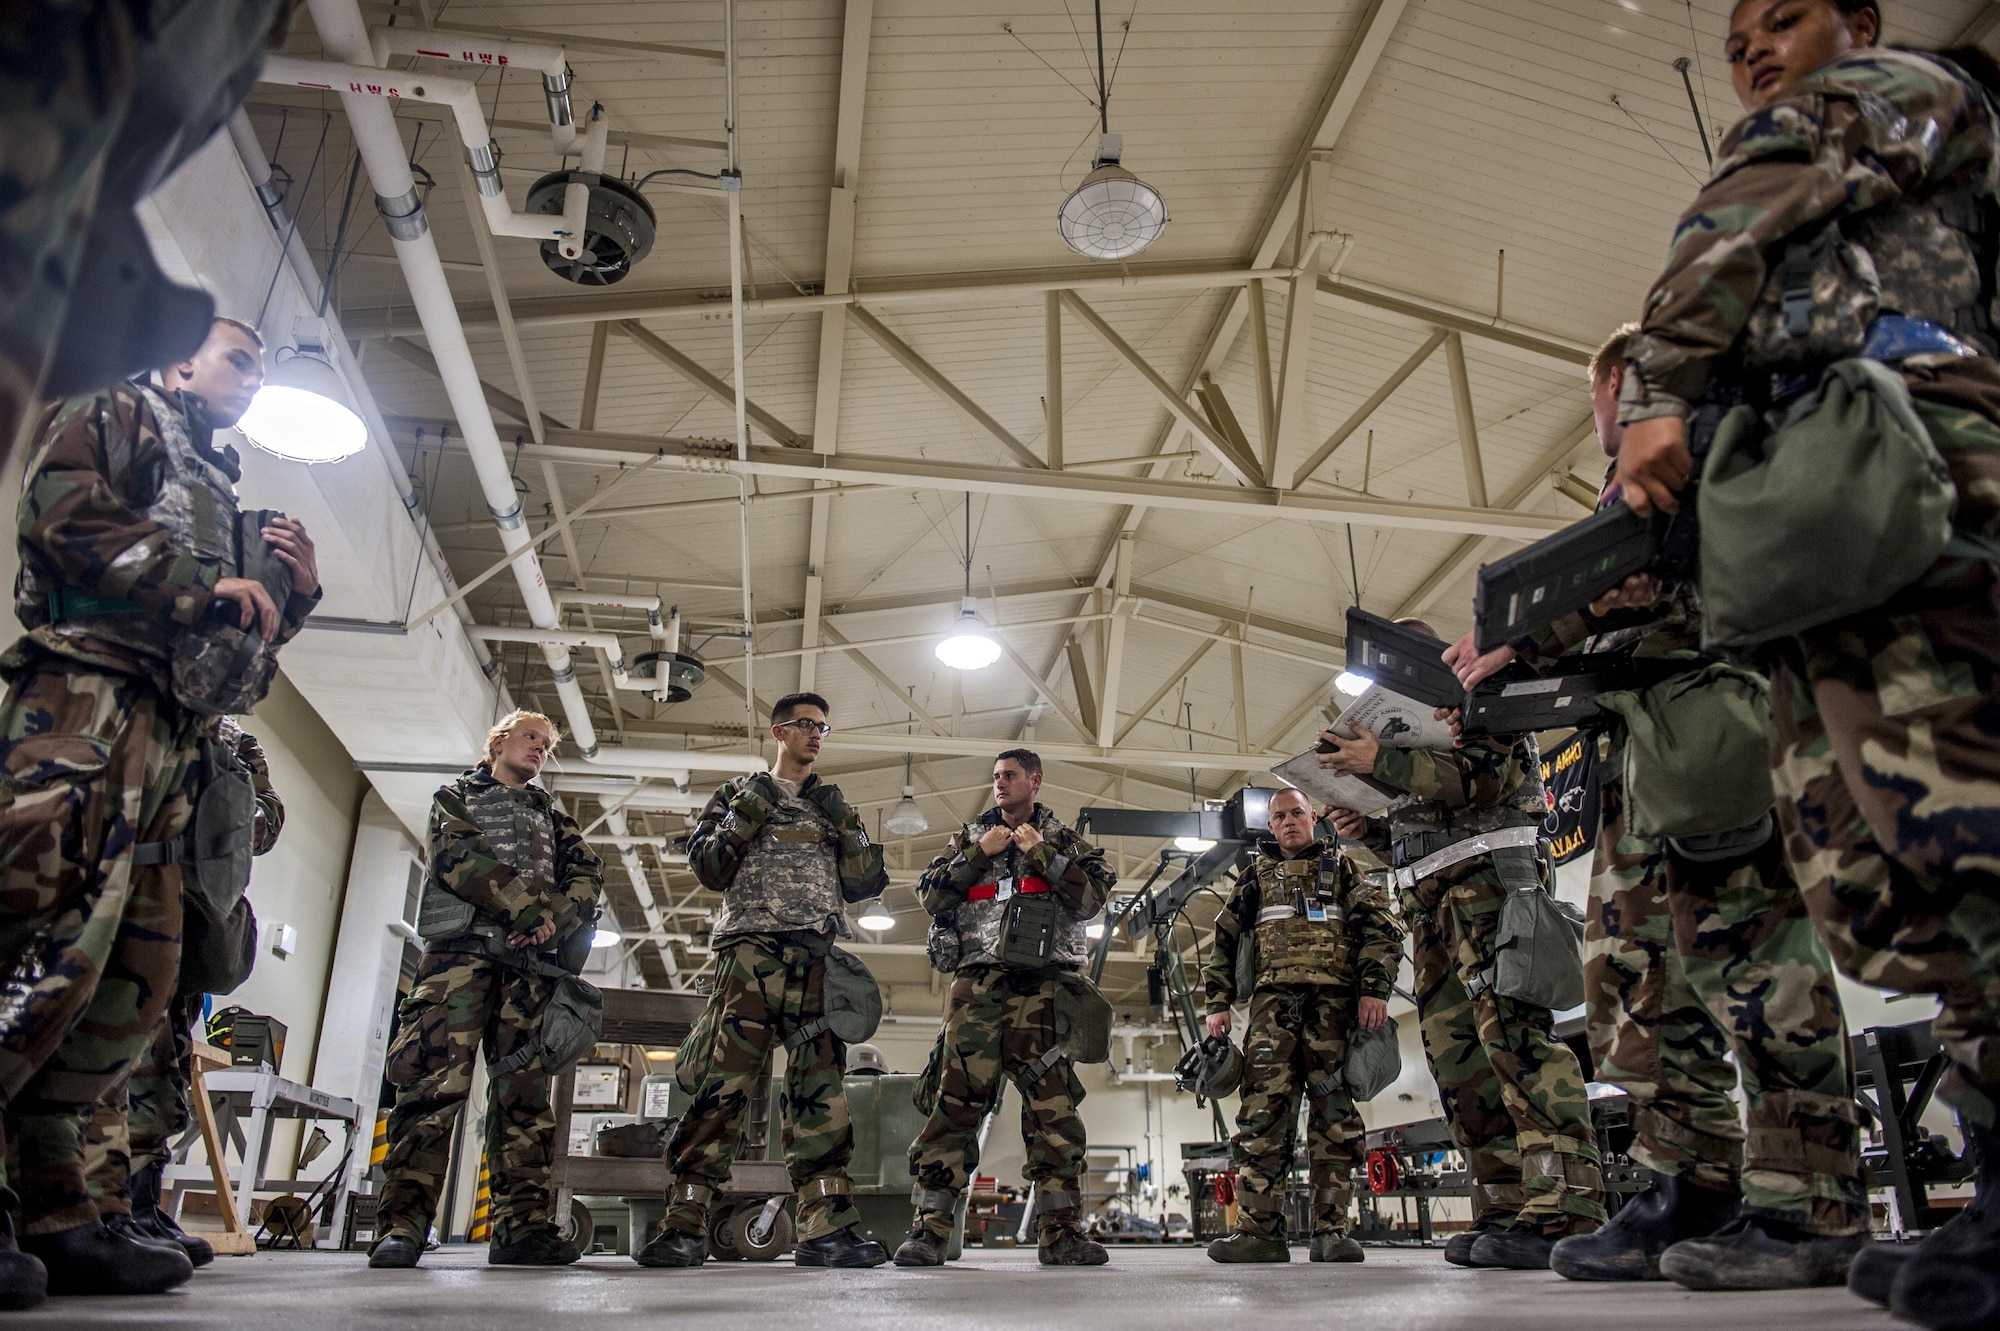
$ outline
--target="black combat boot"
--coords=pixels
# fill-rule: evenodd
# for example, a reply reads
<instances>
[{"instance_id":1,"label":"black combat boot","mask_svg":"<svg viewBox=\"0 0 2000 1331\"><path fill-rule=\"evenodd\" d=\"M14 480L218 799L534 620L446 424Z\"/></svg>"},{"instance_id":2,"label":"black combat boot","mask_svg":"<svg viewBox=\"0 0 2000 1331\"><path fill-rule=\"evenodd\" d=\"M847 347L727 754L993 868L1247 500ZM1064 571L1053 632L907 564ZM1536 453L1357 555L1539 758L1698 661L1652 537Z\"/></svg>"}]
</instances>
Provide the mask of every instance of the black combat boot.
<instances>
[{"instance_id":1,"label":"black combat boot","mask_svg":"<svg viewBox=\"0 0 2000 1331\"><path fill-rule=\"evenodd\" d=\"M1877 1239L1859 1252L1850 1266L1848 1276L1849 1292L1881 1307L1889 1307L1894 1282L1909 1258L1916 1254L1922 1245L1918 1242ZM1962 1211L1933 1233L1933 1237L1962 1216Z\"/></svg>"},{"instance_id":2,"label":"black combat boot","mask_svg":"<svg viewBox=\"0 0 2000 1331\"><path fill-rule=\"evenodd\" d=\"M1734 1216L1738 1203L1737 1193L1697 1187L1684 1177L1654 1173L1652 1188L1628 1201L1620 1211L1595 1232L1560 1239L1550 1255L1549 1267L1565 1278L1578 1281L1638 1281L1663 1279L1658 1262L1668 1247L1683 1240L1713 1234Z\"/></svg>"},{"instance_id":3,"label":"black combat boot","mask_svg":"<svg viewBox=\"0 0 2000 1331\"><path fill-rule=\"evenodd\" d=\"M1456 1234L1446 1242L1442 1253L1446 1261L1455 1265L1470 1267L1474 1265L1471 1255L1473 1249L1482 1238L1507 1227L1513 1221L1511 1216L1488 1215L1478 1218L1470 1228Z\"/></svg>"},{"instance_id":4,"label":"black combat boot","mask_svg":"<svg viewBox=\"0 0 2000 1331\"><path fill-rule=\"evenodd\" d=\"M634 1260L643 1266L662 1268L696 1267L703 1264L707 1256L706 1235L665 1228L634 1256Z\"/></svg>"},{"instance_id":5,"label":"black combat boot","mask_svg":"<svg viewBox=\"0 0 2000 1331\"><path fill-rule=\"evenodd\" d=\"M416 1267L423 1253L423 1244L417 1239L401 1233L389 1233L378 1238L370 1248L368 1264L371 1269L406 1269Z\"/></svg>"},{"instance_id":6,"label":"black combat boot","mask_svg":"<svg viewBox=\"0 0 2000 1331\"><path fill-rule=\"evenodd\" d=\"M487 1262L489 1266L519 1266L552 1267L566 1266L579 1260L581 1253L575 1242L562 1238L553 1228L539 1227L525 1230L510 1236L507 1242L490 1244Z\"/></svg>"},{"instance_id":7,"label":"black combat boot","mask_svg":"<svg viewBox=\"0 0 2000 1331\"><path fill-rule=\"evenodd\" d=\"M12 1217L12 1206L16 1200L10 1190L0 1186L0 1310L18 1310L35 1306L45 1299L47 1288L47 1272L39 1260L21 1251L16 1242Z\"/></svg>"},{"instance_id":8,"label":"black combat boot","mask_svg":"<svg viewBox=\"0 0 2000 1331\"><path fill-rule=\"evenodd\" d=\"M1935 1331L1992 1331L2000 1326L2000 1130L1966 1125L1968 1145L1979 1158L1974 1199L1951 1224L1939 1228L1907 1258L1894 1278L1890 1306L1897 1316Z\"/></svg>"},{"instance_id":9,"label":"black combat boot","mask_svg":"<svg viewBox=\"0 0 2000 1331\"><path fill-rule=\"evenodd\" d=\"M1487 1233L1473 1244L1468 1255L1468 1266L1526 1270L1548 1269L1552 1252L1559 1239L1546 1236L1535 1225L1518 1222L1512 1226Z\"/></svg>"},{"instance_id":10,"label":"black combat boot","mask_svg":"<svg viewBox=\"0 0 2000 1331\"><path fill-rule=\"evenodd\" d=\"M1038 1258L1040 1264L1046 1266L1100 1266L1108 1263L1108 1253L1102 1245L1088 1238L1074 1224L1056 1224L1043 1227L1039 1237Z\"/></svg>"},{"instance_id":11,"label":"black combat boot","mask_svg":"<svg viewBox=\"0 0 2000 1331\"><path fill-rule=\"evenodd\" d=\"M120 1237L138 1243L185 1253L179 1244L153 1234L139 1226L130 1215L111 1213L102 1216L102 1222L109 1231Z\"/></svg>"},{"instance_id":12,"label":"black combat boot","mask_svg":"<svg viewBox=\"0 0 2000 1331\"><path fill-rule=\"evenodd\" d=\"M161 1206L164 1161L132 1174L129 1185L133 1221L142 1233L177 1244L189 1258L192 1265L198 1269L215 1261L215 1251L208 1241L185 1232Z\"/></svg>"},{"instance_id":13,"label":"black combat boot","mask_svg":"<svg viewBox=\"0 0 2000 1331\"><path fill-rule=\"evenodd\" d=\"M98 1222L53 1233L25 1236L20 1241L21 1250L39 1259L47 1271L47 1292L60 1295L127 1294L156 1294L183 1284L193 1276L192 1262L176 1247L140 1241Z\"/></svg>"},{"instance_id":14,"label":"black combat boot","mask_svg":"<svg viewBox=\"0 0 2000 1331\"><path fill-rule=\"evenodd\" d=\"M884 1245L876 1241L861 1238L852 1226L846 1226L814 1239L798 1241L794 1248L794 1264L800 1267L869 1268L881 1265L889 1260L889 1255Z\"/></svg>"},{"instance_id":15,"label":"black combat boot","mask_svg":"<svg viewBox=\"0 0 2000 1331\"><path fill-rule=\"evenodd\" d=\"M1660 1258L1659 1269L1664 1277L1692 1290L1788 1289L1845 1283L1852 1258L1871 1242L1868 1232L1837 1236L1813 1235L1788 1222L1760 1215L1740 1214L1710 1236L1687 1239L1670 1247Z\"/></svg>"},{"instance_id":16,"label":"black combat boot","mask_svg":"<svg viewBox=\"0 0 2000 1331\"><path fill-rule=\"evenodd\" d=\"M927 1224L924 1215L919 1215L909 1235L895 1252L893 1260L898 1267L935 1267L945 1265L950 1235L940 1236Z\"/></svg>"},{"instance_id":17,"label":"black combat boot","mask_svg":"<svg viewBox=\"0 0 2000 1331\"><path fill-rule=\"evenodd\" d=\"M1208 1256L1215 1262L1233 1264L1290 1263L1290 1251L1286 1236L1284 1215L1278 1204L1280 1200L1267 1192L1247 1192L1240 1199L1238 1223L1229 1234L1208 1244Z\"/></svg>"},{"instance_id":18,"label":"black combat boot","mask_svg":"<svg viewBox=\"0 0 2000 1331\"><path fill-rule=\"evenodd\" d=\"M1311 1239L1310 1260L1314 1262L1358 1263L1365 1261L1366 1254L1360 1243L1344 1232L1317 1234Z\"/></svg>"}]
</instances>

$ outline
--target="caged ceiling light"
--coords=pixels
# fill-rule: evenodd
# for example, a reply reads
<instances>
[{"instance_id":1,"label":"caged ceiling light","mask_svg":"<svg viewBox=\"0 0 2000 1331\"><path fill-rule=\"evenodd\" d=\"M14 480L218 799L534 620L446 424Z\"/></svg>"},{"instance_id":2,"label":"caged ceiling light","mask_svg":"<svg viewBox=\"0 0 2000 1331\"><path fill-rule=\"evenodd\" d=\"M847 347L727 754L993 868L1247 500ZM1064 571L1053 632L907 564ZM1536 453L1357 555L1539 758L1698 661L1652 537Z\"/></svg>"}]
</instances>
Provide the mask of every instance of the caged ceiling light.
<instances>
[{"instance_id":1,"label":"caged ceiling light","mask_svg":"<svg viewBox=\"0 0 2000 1331\"><path fill-rule=\"evenodd\" d=\"M1165 203L1159 192L1121 166L1122 135L1102 133L1092 170L1080 186L1065 199L1058 214L1059 233L1065 244L1076 253L1098 260L1121 260L1139 254L1160 237L1169 220Z\"/></svg>"},{"instance_id":2,"label":"caged ceiling light","mask_svg":"<svg viewBox=\"0 0 2000 1331\"><path fill-rule=\"evenodd\" d=\"M1122 166L1122 135L1110 133L1108 118L1109 82L1106 72L1101 0L1094 5L1097 46L1097 77L1100 135L1090 174L1063 202L1058 213L1058 231L1067 248L1085 257L1107 261L1124 260L1141 253L1159 239L1170 218L1162 195Z\"/></svg>"},{"instance_id":3,"label":"caged ceiling light","mask_svg":"<svg viewBox=\"0 0 2000 1331\"><path fill-rule=\"evenodd\" d=\"M341 377L332 364L325 337L301 331L290 348L280 348L274 366L237 426L254 445L282 459L307 463L336 462L363 450L368 432Z\"/></svg>"}]
</instances>

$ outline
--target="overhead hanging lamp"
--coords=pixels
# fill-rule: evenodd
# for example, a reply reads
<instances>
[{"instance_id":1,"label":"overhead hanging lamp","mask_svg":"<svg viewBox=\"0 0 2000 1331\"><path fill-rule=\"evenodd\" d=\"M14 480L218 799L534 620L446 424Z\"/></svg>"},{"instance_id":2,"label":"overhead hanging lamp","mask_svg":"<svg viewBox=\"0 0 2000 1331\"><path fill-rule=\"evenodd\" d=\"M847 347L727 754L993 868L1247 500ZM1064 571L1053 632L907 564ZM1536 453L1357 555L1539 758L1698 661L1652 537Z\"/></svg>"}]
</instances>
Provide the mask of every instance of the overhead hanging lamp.
<instances>
[{"instance_id":1,"label":"overhead hanging lamp","mask_svg":"<svg viewBox=\"0 0 2000 1331\"><path fill-rule=\"evenodd\" d=\"M886 931L894 926L895 918L880 904L879 899L868 907L866 912L857 919L856 923L863 928L876 933Z\"/></svg>"},{"instance_id":2,"label":"overhead hanging lamp","mask_svg":"<svg viewBox=\"0 0 2000 1331\"><path fill-rule=\"evenodd\" d=\"M276 363L237 425L255 446L284 459L308 463L336 462L364 449L368 433L344 381L333 366L325 332L299 328L291 347L278 349Z\"/></svg>"},{"instance_id":3,"label":"overhead hanging lamp","mask_svg":"<svg viewBox=\"0 0 2000 1331\"><path fill-rule=\"evenodd\" d=\"M889 832L899 836L915 836L927 831L929 827L928 819L914 799L914 790L911 778L912 758L906 754L906 776L900 801L885 819L883 826Z\"/></svg>"},{"instance_id":4,"label":"overhead hanging lamp","mask_svg":"<svg viewBox=\"0 0 2000 1331\"><path fill-rule=\"evenodd\" d=\"M970 588L972 557L970 517L970 491L966 497L965 585L959 614L953 629L935 648L935 655L945 666L964 671L983 669L994 663L1001 654L1001 647L980 619Z\"/></svg>"},{"instance_id":5,"label":"overhead hanging lamp","mask_svg":"<svg viewBox=\"0 0 2000 1331\"><path fill-rule=\"evenodd\" d=\"M1097 260L1123 260L1142 252L1159 238L1170 219L1162 195L1122 166L1122 136L1108 131L1108 83L1105 66L1101 0L1095 6L1098 65L1100 137L1091 172L1060 206L1058 218L1059 235L1072 251Z\"/></svg>"}]
</instances>

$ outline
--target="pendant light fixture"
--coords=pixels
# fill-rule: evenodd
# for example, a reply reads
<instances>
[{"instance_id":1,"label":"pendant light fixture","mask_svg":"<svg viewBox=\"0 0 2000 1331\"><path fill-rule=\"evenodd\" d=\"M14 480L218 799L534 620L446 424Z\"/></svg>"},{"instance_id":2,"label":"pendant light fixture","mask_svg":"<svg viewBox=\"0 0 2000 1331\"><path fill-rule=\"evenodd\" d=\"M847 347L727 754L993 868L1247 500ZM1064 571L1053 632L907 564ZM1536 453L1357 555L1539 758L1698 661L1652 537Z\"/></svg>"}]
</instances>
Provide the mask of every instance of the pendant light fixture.
<instances>
[{"instance_id":1,"label":"pendant light fixture","mask_svg":"<svg viewBox=\"0 0 2000 1331\"><path fill-rule=\"evenodd\" d=\"M912 780L912 758L906 754L906 770L901 799L884 821L883 827L889 832L899 836L917 836L929 829L928 819L914 799L914 790Z\"/></svg>"},{"instance_id":2,"label":"pendant light fixture","mask_svg":"<svg viewBox=\"0 0 2000 1331\"><path fill-rule=\"evenodd\" d=\"M237 425L254 445L283 459L306 463L337 462L362 450L367 442L367 428L354 408L353 398L332 362L324 325L312 320L316 327L297 329L292 347L279 347L275 365Z\"/></svg>"},{"instance_id":3,"label":"pendant light fixture","mask_svg":"<svg viewBox=\"0 0 2000 1331\"><path fill-rule=\"evenodd\" d=\"M972 557L970 514L970 492L966 495L965 529L965 573L964 592L958 617L952 630L935 648L935 655L945 666L964 671L983 669L993 664L1001 654L1001 647L980 619L970 588Z\"/></svg>"},{"instance_id":4,"label":"pendant light fixture","mask_svg":"<svg viewBox=\"0 0 2000 1331\"><path fill-rule=\"evenodd\" d=\"M1098 260L1124 260L1141 253L1159 238L1170 219L1162 195L1122 166L1122 136L1108 131L1108 83L1105 64L1101 0L1095 4L1098 69L1100 137L1091 172L1059 207L1058 234L1073 252Z\"/></svg>"}]
</instances>

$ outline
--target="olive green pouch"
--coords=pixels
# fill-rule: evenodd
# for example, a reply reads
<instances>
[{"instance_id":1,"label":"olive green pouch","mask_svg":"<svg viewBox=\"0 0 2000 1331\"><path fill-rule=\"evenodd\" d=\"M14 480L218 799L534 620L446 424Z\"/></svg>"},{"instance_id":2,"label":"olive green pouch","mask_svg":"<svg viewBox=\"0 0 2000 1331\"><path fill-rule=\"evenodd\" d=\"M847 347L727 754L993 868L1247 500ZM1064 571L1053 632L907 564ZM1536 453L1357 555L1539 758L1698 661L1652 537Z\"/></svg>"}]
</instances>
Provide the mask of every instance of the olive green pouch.
<instances>
[{"instance_id":1,"label":"olive green pouch","mask_svg":"<svg viewBox=\"0 0 2000 1331\"><path fill-rule=\"evenodd\" d=\"M1391 1016L1374 1032L1356 1031L1350 1041L1348 1054L1341 1074L1351 1098L1357 1103L1370 1101L1400 1078L1402 1067L1398 1026Z\"/></svg>"},{"instance_id":2,"label":"olive green pouch","mask_svg":"<svg viewBox=\"0 0 2000 1331\"><path fill-rule=\"evenodd\" d=\"M1105 1062L1109 1060L1113 1014L1111 1005L1089 978L1080 973L1066 972L1057 976L1054 1001L1057 1032L1066 1055L1072 1063L1089 1064Z\"/></svg>"},{"instance_id":3,"label":"olive green pouch","mask_svg":"<svg viewBox=\"0 0 2000 1331\"><path fill-rule=\"evenodd\" d=\"M1627 832L1644 838L1691 837L1734 831L1756 822L1774 807L1769 760L1774 734L1767 682L1760 676L1725 663L1715 663L1648 688L1601 695L1599 704L1622 719Z\"/></svg>"},{"instance_id":4,"label":"olive green pouch","mask_svg":"<svg viewBox=\"0 0 2000 1331\"><path fill-rule=\"evenodd\" d=\"M1494 868L1507 892L1493 936L1490 984L1496 995L1558 1012L1582 1004L1585 994L1581 957L1583 921L1579 911L1551 895L1538 858L1532 849L1511 847L1491 852Z\"/></svg>"},{"instance_id":5,"label":"olive green pouch","mask_svg":"<svg viewBox=\"0 0 2000 1331\"><path fill-rule=\"evenodd\" d=\"M1705 642L1711 647L1744 648L1801 632L1879 605L1920 578L1953 540L1954 485L1900 375L1878 361L1850 357L1827 366L1815 388L1778 411L1761 414L1743 405L1726 415L1709 449L1698 493L1701 585Z\"/></svg>"}]
</instances>

